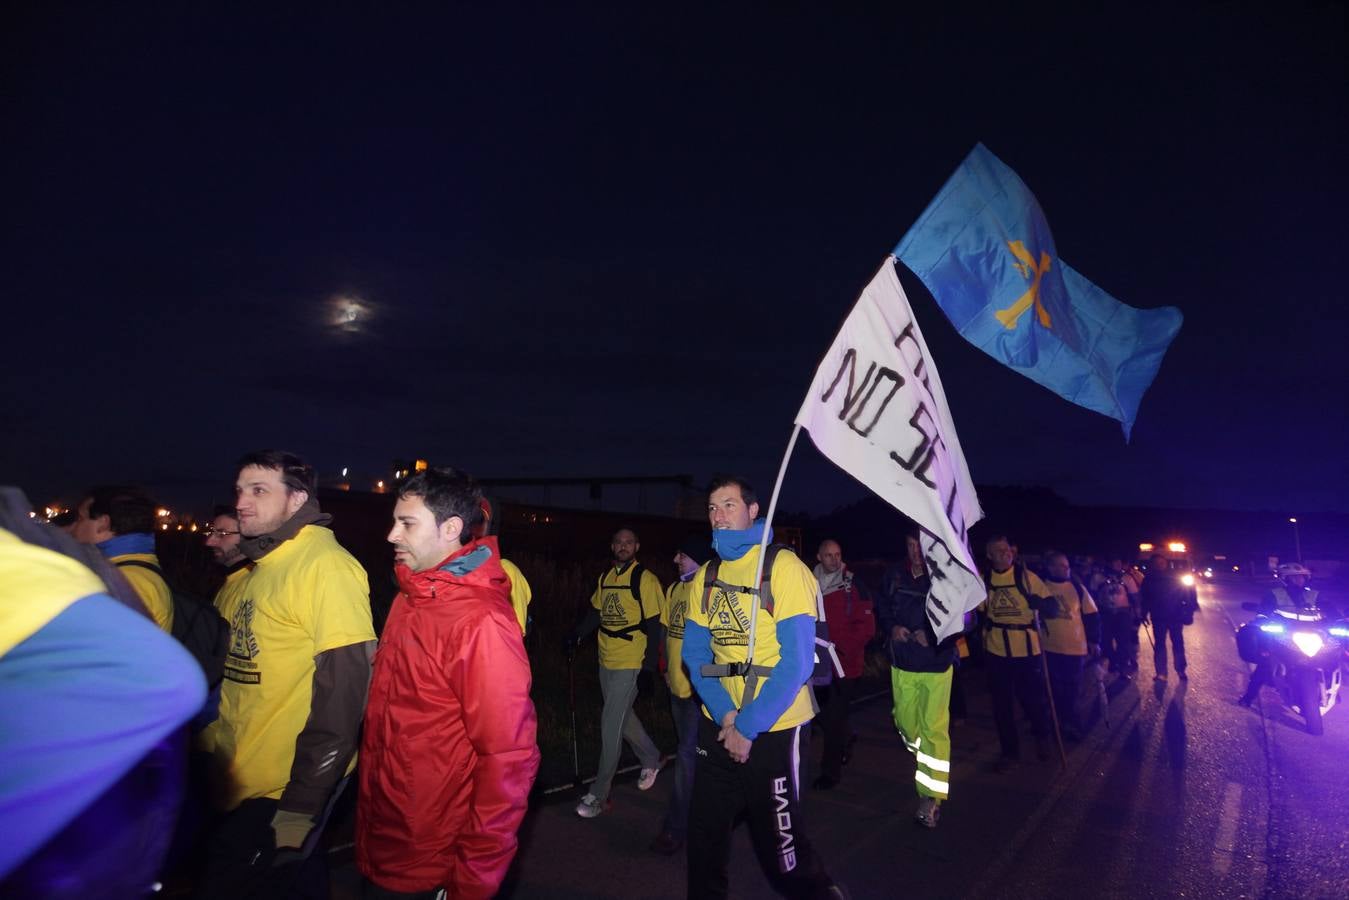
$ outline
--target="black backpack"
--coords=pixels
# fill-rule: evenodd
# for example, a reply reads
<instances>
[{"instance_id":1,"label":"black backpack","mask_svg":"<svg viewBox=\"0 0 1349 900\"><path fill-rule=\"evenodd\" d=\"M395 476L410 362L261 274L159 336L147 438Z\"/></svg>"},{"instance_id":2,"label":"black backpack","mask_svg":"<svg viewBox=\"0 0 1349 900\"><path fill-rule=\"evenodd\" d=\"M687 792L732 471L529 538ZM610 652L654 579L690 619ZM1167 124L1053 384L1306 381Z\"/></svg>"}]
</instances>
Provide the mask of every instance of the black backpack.
<instances>
[{"instance_id":1,"label":"black backpack","mask_svg":"<svg viewBox=\"0 0 1349 900\"><path fill-rule=\"evenodd\" d=\"M159 567L151 563L138 560L124 560L115 564L119 567L134 566L150 570L164 580L171 593L173 611L172 634L194 657L205 675L209 689L215 689L223 679L224 662L229 648L230 626L213 605L194 595L181 591L170 582Z\"/></svg>"},{"instance_id":2,"label":"black backpack","mask_svg":"<svg viewBox=\"0 0 1349 900\"><path fill-rule=\"evenodd\" d=\"M749 586L731 585L719 579L720 558L714 555L709 561L704 576L704 589L701 601L703 614L707 614L714 586L729 591L757 596L761 607L772 616L775 605L771 587L771 575L774 562L778 553L788 548L784 545L773 543L767 548L760 588L757 590ZM814 646L816 661L808 682L816 687L830 684L837 670L841 676L841 669L833 643L829 641L827 621L820 620L821 597L817 596L817 611Z\"/></svg>"}]
</instances>

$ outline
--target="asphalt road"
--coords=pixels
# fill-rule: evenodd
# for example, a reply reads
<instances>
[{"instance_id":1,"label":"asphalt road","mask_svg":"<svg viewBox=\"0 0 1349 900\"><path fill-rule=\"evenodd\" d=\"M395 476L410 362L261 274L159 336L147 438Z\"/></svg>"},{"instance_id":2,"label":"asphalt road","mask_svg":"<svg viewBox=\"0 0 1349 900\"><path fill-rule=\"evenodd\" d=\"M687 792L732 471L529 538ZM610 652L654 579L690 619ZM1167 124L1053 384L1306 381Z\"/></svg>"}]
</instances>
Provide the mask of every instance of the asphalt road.
<instances>
[{"instance_id":1,"label":"asphalt road","mask_svg":"<svg viewBox=\"0 0 1349 900\"><path fill-rule=\"evenodd\" d=\"M1236 656L1232 625L1249 619L1239 603L1259 596L1259 588L1241 580L1200 586L1200 612L1186 633L1190 681L1156 684L1145 636L1137 683L1110 682L1108 724L1098 716L1084 741L1068 747L1067 764L1027 762L1006 775L990 771L998 747L982 671L967 673L970 718L953 727L953 793L934 832L913 826L912 764L888 719L889 700L879 697L853 709L859 740L842 784L829 792L809 791L804 803L805 825L832 873L856 898L937 897L986 898L1059 897L1250 897L1349 898L1349 708L1336 708L1326 717L1324 735L1312 738L1269 688L1255 709L1235 705L1249 670ZM656 856L647 850L668 801L670 774L663 772L655 788L642 794L630 778L615 786L613 811L587 821L573 815L573 795L538 804L526 821L516 865L504 896L520 898L684 898L684 859ZM757 867L744 827L732 841L732 897L774 897ZM352 867L337 857L335 896L359 896Z\"/></svg>"}]
</instances>

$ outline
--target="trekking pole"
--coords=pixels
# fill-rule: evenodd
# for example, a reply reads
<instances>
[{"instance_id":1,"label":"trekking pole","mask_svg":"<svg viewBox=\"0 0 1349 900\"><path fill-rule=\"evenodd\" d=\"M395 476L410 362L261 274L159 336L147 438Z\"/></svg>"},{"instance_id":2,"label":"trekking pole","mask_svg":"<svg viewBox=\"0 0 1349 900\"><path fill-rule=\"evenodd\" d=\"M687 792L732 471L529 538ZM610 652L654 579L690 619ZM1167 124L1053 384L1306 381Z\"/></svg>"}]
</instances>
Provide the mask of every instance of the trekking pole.
<instances>
[{"instance_id":1,"label":"trekking pole","mask_svg":"<svg viewBox=\"0 0 1349 900\"><path fill-rule=\"evenodd\" d=\"M577 732L574 675L574 652L568 655L569 712L573 765L574 783L578 788L582 784L580 776L579 763L578 738Z\"/></svg>"},{"instance_id":2,"label":"trekking pole","mask_svg":"<svg viewBox=\"0 0 1349 900\"><path fill-rule=\"evenodd\" d=\"M1150 623L1145 619L1142 623L1144 630L1149 639L1150 647L1155 651L1156 646L1153 637L1152 631L1150 627Z\"/></svg>"},{"instance_id":3,"label":"trekking pole","mask_svg":"<svg viewBox=\"0 0 1349 900\"><path fill-rule=\"evenodd\" d=\"M1107 729L1111 728L1108 713L1109 707L1109 698L1105 683L1105 669L1103 663L1098 659L1093 666L1097 688L1098 702L1100 706L1102 719Z\"/></svg>"},{"instance_id":4,"label":"trekking pole","mask_svg":"<svg viewBox=\"0 0 1349 900\"><path fill-rule=\"evenodd\" d=\"M1066 755L1055 704L1047 662L1047 658L1041 641L1039 654L1042 664L1042 670L1044 677L1054 733L1061 760L1062 769L1066 771L1067 766ZM1038 638L1041 626L1039 613L1037 609L1033 613L1035 620L1035 626Z\"/></svg>"}]
</instances>

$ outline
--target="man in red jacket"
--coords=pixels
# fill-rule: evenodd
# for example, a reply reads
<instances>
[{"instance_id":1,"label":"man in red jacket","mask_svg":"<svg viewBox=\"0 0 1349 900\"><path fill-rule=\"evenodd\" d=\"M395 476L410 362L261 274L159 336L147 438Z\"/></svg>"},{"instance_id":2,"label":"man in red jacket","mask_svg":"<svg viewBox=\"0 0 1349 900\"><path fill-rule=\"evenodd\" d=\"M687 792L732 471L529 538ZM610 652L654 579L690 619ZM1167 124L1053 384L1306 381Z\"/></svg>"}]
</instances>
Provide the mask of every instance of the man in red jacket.
<instances>
[{"instance_id":1,"label":"man in red jacket","mask_svg":"<svg viewBox=\"0 0 1349 900\"><path fill-rule=\"evenodd\" d=\"M856 687L865 667L866 646L875 636L877 628L873 600L865 594L842 559L841 547L837 541L825 540L820 544L814 574L821 590L830 641L834 643L844 675L819 691L821 712L817 720L824 734L824 748L820 776L812 783L816 789L830 789L837 785L849 756L853 739L848 719L849 707L856 694Z\"/></svg>"},{"instance_id":2,"label":"man in red jacket","mask_svg":"<svg viewBox=\"0 0 1349 900\"><path fill-rule=\"evenodd\" d=\"M402 589L393 604L376 655L360 756L356 840L356 864L370 882L365 897L434 897L441 889L454 898L494 897L517 849L517 834L539 764L535 711L529 696L531 674L494 536L470 540L482 499L474 479L451 468L433 468L415 474L401 487L388 540L395 548L396 575Z\"/></svg>"}]
</instances>

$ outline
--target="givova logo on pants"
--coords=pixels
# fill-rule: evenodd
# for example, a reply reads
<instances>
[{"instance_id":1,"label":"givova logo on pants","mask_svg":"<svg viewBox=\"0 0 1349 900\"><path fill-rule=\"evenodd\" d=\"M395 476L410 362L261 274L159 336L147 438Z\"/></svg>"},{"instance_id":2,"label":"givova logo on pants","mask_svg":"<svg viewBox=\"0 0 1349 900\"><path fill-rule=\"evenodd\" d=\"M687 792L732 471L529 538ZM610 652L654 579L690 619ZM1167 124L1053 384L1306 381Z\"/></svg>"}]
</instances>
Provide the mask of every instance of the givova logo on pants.
<instances>
[{"instance_id":1,"label":"givova logo on pants","mask_svg":"<svg viewBox=\"0 0 1349 900\"><path fill-rule=\"evenodd\" d=\"M778 854L780 872L785 873L793 871L797 863L791 817L789 810L787 777L780 777L773 780L773 791L776 808L776 825L779 842Z\"/></svg>"}]
</instances>

